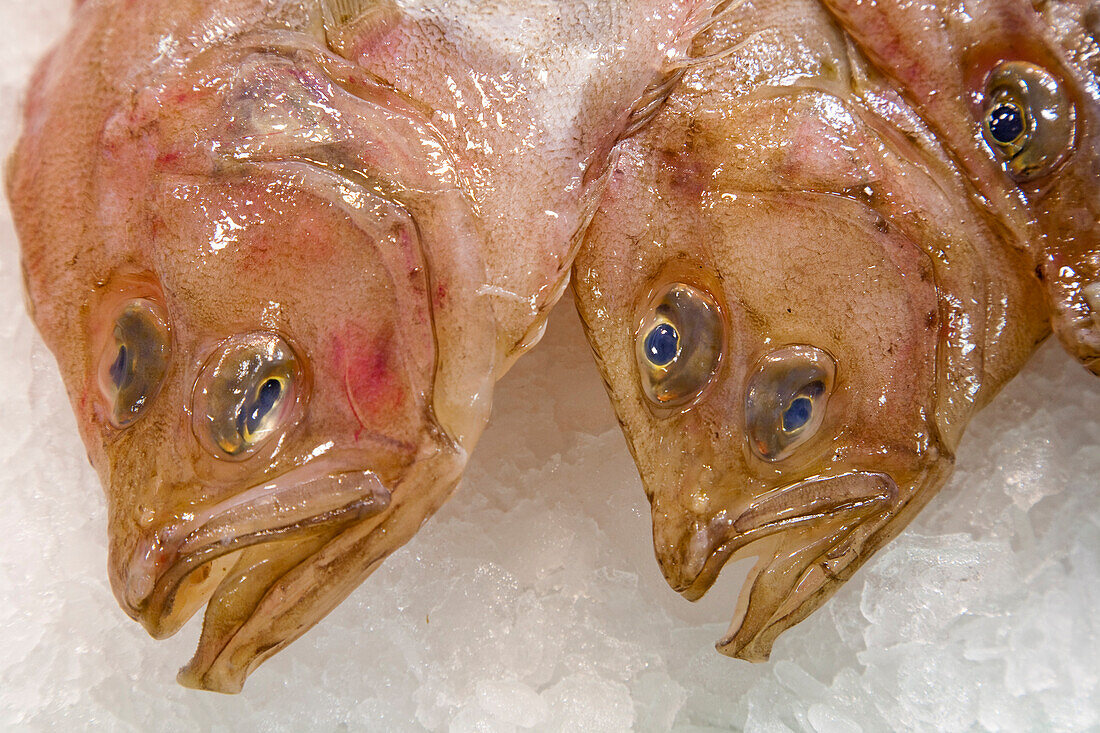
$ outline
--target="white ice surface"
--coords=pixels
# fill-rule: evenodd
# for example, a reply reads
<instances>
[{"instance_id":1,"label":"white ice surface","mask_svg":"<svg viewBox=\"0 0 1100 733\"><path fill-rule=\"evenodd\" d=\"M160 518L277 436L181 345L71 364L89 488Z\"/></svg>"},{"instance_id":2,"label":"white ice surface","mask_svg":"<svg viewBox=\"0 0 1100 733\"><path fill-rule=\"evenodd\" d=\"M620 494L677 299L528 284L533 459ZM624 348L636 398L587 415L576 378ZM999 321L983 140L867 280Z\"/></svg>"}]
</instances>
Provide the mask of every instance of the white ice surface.
<instances>
[{"instance_id":1,"label":"white ice surface","mask_svg":"<svg viewBox=\"0 0 1100 733\"><path fill-rule=\"evenodd\" d=\"M547 339L500 384L494 419L457 494L432 522L321 625L258 670L240 697L226 697L177 688L173 678L198 636L195 623L169 642L153 642L117 608L106 583L103 499L86 460L54 364L22 310L17 248L5 207L0 237L0 502L0 728L83 730L447 730L451 731L741 729L757 731L998 730L1098 730L1100 722L1100 384L1050 344L969 431L952 482L908 531L877 555L827 606L779 640L771 663L755 666L723 658L711 646L727 626L737 585L733 568L701 605L687 604L666 587L653 560L648 513L638 480L568 302L554 315ZM18 93L43 46L61 32L68 1L0 0L0 145L13 141Z\"/></svg>"}]
</instances>

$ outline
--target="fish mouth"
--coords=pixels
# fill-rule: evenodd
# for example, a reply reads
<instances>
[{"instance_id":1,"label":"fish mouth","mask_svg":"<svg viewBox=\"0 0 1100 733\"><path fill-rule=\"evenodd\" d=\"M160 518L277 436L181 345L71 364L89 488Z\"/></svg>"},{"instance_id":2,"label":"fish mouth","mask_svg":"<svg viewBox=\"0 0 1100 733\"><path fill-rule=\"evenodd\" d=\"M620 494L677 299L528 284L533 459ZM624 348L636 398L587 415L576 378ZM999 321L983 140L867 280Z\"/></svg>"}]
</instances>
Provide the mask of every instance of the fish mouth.
<instances>
[{"instance_id":1,"label":"fish mouth","mask_svg":"<svg viewBox=\"0 0 1100 733\"><path fill-rule=\"evenodd\" d=\"M128 554L130 564L112 562L115 591L122 604L155 638L172 634L205 603L206 607L197 651L176 678L183 686L229 694L241 692L248 675L263 662L305 633L338 605L393 552L409 540L456 488L468 455L458 444L444 443L415 460L387 487L373 471L348 469L330 462L308 464L256 485L196 514L183 514L143 540Z\"/></svg>"},{"instance_id":2,"label":"fish mouth","mask_svg":"<svg viewBox=\"0 0 1100 733\"><path fill-rule=\"evenodd\" d=\"M238 571L242 561L249 560L253 566L274 564L275 557L305 559L310 553L304 551L353 524L384 512L391 503L391 494L375 473L365 470L333 470L307 464L242 491L208 508L182 514L139 540L123 573L117 594L123 608L155 638L165 638L177 632L195 612L211 599L226 579Z\"/></svg>"},{"instance_id":3,"label":"fish mouth","mask_svg":"<svg viewBox=\"0 0 1100 733\"><path fill-rule=\"evenodd\" d=\"M880 531L906 507L913 492L902 493L894 479L885 473L854 471L831 476L812 477L756 497L735 519L713 523L696 534L711 535L695 545L715 548L708 552L683 553L684 559L693 554L702 560L680 570L673 588L689 600L700 600L715 583L723 567L732 560L754 556L760 558L744 584L728 632L715 646L725 655L756 662L767 661L775 637L817 608L888 538Z\"/></svg>"}]
</instances>

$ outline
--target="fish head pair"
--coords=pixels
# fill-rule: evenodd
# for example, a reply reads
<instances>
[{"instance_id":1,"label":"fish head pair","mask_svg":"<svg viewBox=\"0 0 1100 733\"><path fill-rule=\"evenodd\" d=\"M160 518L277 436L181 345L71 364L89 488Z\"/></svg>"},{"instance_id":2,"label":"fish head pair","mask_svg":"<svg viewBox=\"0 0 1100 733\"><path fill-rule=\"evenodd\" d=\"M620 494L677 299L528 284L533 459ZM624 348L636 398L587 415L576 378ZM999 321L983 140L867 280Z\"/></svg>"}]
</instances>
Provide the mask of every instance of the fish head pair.
<instances>
[{"instance_id":1,"label":"fish head pair","mask_svg":"<svg viewBox=\"0 0 1100 733\"><path fill-rule=\"evenodd\" d=\"M876 549L896 535L946 480L965 421L1026 358L1047 332L1045 305L1024 255L1003 244L945 155L896 95L865 71L837 37L819 41L825 59L776 52L775 39L756 35L733 55L691 69L652 126L623 143L602 203L575 264L575 289L580 311L652 506L654 550L668 583L690 600L702 597L731 558L756 557L726 636L717 644L723 653L754 661L767 659L776 636L820 606Z\"/></svg>"},{"instance_id":2,"label":"fish head pair","mask_svg":"<svg viewBox=\"0 0 1100 733\"><path fill-rule=\"evenodd\" d=\"M238 691L251 668L308 629L417 529L455 486L484 411L495 359L493 321L473 300L480 264L461 238L475 236L472 211L422 114L325 51L309 34L283 31L211 45L199 53L148 67L133 47L172 37L164 28L189 23L187 7L169 11L89 4L79 10L80 26L39 70L28 101L26 130L9 166L9 190L21 239L29 306L61 369L89 455L103 481L108 499L111 584L121 605L157 638L173 633L208 601L200 648L180 681L220 691Z\"/></svg>"}]
</instances>

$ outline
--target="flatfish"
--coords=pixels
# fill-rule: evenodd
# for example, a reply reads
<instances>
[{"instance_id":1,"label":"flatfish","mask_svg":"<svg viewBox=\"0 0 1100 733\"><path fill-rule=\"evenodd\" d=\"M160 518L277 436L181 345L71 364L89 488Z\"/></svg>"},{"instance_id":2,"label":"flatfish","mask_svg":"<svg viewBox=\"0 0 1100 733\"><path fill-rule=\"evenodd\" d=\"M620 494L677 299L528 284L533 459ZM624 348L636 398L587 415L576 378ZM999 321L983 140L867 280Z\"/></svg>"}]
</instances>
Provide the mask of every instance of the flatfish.
<instances>
[{"instance_id":1,"label":"flatfish","mask_svg":"<svg viewBox=\"0 0 1100 733\"><path fill-rule=\"evenodd\" d=\"M1063 49L996 36L995 18L1012 17L1037 33L1043 22L1030 3L850 3L787 0L725 3L678 62L685 72L661 111L646 128L621 143L600 205L575 264L575 299L651 504L655 553L668 583L690 600L704 595L730 559L757 557L718 649L753 662L767 659L777 635L815 610L934 496L950 473L966 424L1024 364L1054 325L1075 355L1090 365L1086 343L1095 331L1073 325L1090 287L1069 269L1096 260L1094 201L1094 103L1075 75L1087 71ZM1027 89L1057 107L1057 92L1035 68L1043 58L1068 85L1073 114L1028 107ZM972 69L968 53L992 32L998 50ZM1079 217L1082 235L1060 240L1065 218ZM924 72L979 81L965 90ZM997 143L1011 132L1021 158ZM1068 114L1080 125L1067 140L1063 133ZM839 24L826 6L846 9Z\"/></svg>"}]
</instances>

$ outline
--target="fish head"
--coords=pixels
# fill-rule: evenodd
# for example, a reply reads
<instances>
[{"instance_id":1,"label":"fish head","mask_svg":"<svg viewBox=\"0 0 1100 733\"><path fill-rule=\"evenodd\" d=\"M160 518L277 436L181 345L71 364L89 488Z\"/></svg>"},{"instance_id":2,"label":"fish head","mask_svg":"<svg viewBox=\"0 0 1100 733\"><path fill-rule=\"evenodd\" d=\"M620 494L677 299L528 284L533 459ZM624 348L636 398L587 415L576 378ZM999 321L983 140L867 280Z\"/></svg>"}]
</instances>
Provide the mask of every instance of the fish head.
<instances>
[{"instance_id":1,"label":"fish head","mask_svg":"<svg viewBox=\"0 0 1100 733\"><path fill-rule=\"evenodd\" d=\"M1094 374L1100 375L1100 130L1100 89L1097 84L1100 38L1096 4L1073 0L1035 5L996 2L974 9L972 20L951 31L951 49L958 54L958 66L967 71L964 81L969 103L963 120L978 128L985 153L996 164L997 185L1015 186L1038 225L1039 235L1030 241L1037 258L1037 271L1048 291L1053 329L1066 350ZM975 164L969 174L977 180L987 172Z\"/></svg>"},{"instance_id":2,"label":"fish head","mask_svg":"<svg viewBox=\"0 0 1100 733\"><path fill-rule=\"evenodd\" d=\"M757 557L729 631L718 645L721 652L753 661L765 660L777 635L821 605L875 550L895 535L941 486L950 471L960 428L988 389L982 360L1001 360L987 346L986 300L1001 286L985 289L994 272L1004 275L1005 297L1020 332L1004 336L1024 355L1044 333L1042 297L1007 265L998 241L935 149L900 131L904 115L877 111L848 85L821 82L731 90L728 78L708 68L705 83L688 76L651 128L623 143L603 200L575 264L575 289L582 318L651 503L655 553L669 585L692 601L705 594L732 558Z\"/></svg>"},{"instance_id":3,"label":"fish head","mask_svg":"<svg viewBox=\"0 0 1100 733\"><path fill-rule=\"evenodd\" d=\"M275 554L309 548L353 522L382 514L406 480L432 466L450 483L463 453L436 421L430 407L434 346L428 314L404 301L406 282L396 283L377 252L403 238L415 240L413 221L394 212L376 212L379 228L367 228L289 181L252 175L246 180L175 183L157 211L156 255L110 264L111 275L85 300L83 382L79 388L83 434L91 439L108 494L111 580L121 604L157 637L173 633L209 594L244 548L264 543ZM240 226L218 250L218 228ZM131 236L148 233L126 225L119 229Z\"/></svg>"},{"instance_id":4,"label":"fish head","mask_svg":"<svg viewBox=\"0 0 1100 733\"><path fill-rule=\"evenodd\" d=\"M407 540L454 488L483 418L493 374L494 323L473 298L479 264L461 238L476 236L473 213L420 114L371 85L306 37L283 34L213 47L178 67L115 89L102 82L100 36L91 33L56 51L39 72L28 103L26 130L9 168L9 190L22 242L29 308L58 360L85 444L107 492L111 585L122 607L157 638L171 634L208 603L199 651L180 677L186 685L237 692L253 667L309 628L352 590L383 558Z\"/></svg>"},{"instance_id":5,"label":"fish head","mask_svg":"<svg viewBox=\"0 0 1100 733\"><path fill-rule=\"evenodd\" d=\"M701 216L665 210L642 242L660 242L659 257L642 262L629 238L613 251L596 223L602 253L621 252L626 260L601 266L604 275L577 287L598 289L600 304L588 323L614 401L651 502L656 555L669 585L692 600L703 596L730 558L757 555L761 559L722 651L747 658L766 657L770 643L758 643L770 627L790 625L790 615L807 612L825 587L855 570L852 562L870 549L868 541L951 462L939 443L934 417L937 306L920 259L904 241L877 230L875 214L847 199L741 193L734 199L716 202ZM612 222L619 213L613 206L602 213Z\"/></svg>"}]
</instances>

